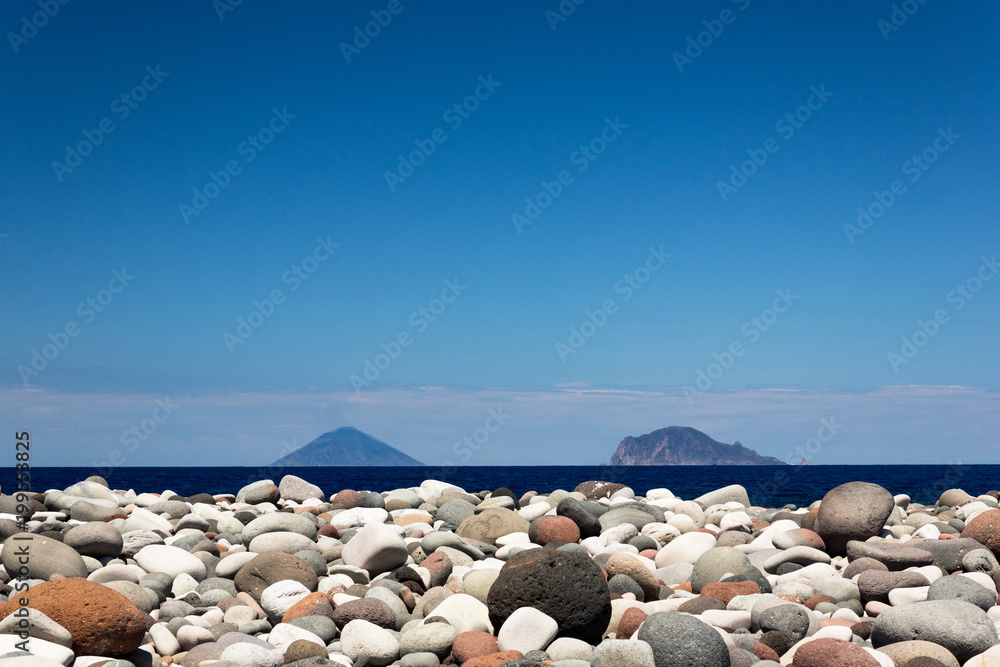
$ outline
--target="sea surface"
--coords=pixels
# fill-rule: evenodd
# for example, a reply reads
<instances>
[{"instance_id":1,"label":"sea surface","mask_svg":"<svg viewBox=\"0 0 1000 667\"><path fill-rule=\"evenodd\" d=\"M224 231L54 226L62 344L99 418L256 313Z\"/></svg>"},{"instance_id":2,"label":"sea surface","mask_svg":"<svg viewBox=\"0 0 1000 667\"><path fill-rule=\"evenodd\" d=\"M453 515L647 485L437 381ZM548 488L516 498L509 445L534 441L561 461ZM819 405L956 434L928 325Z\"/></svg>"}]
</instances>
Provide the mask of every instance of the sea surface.
<instances>
[{"instance_id":1,"label":"sea surface","mask_svg":"<svg viewBox=\"0 0 1000 667\"><path fill-rule=\"evenodd\" d=\"M244 485L262 479L271 479L276 483L287 473L316 484L328 494L344 489L383 491L418 485L427 478L446 480L469 491L493 490L504 486L519 494L532 490L544 493L559 488L571 490L583 481L596 480L619 482L642 494L653 488L665 487L686 500L732 483L746 486L752 503L775 508L789 504L807 506L835 486L852 480L878 483L894 494L907 493L915 502L932 503L948 488L961 488L975 496L1000 488L1000 465L955 465L891 465L733 466L471 466L446 469L434 467L204 467L122 467L98 470L91 467L35 467L31 469L31 490L37 492L63 488L99 473L116 489L134 489L137 493L170 490L181 495L235 493ZM0 468L0 491L9 494L15 490L13 468Z\"/></svg>"}]
</instances>

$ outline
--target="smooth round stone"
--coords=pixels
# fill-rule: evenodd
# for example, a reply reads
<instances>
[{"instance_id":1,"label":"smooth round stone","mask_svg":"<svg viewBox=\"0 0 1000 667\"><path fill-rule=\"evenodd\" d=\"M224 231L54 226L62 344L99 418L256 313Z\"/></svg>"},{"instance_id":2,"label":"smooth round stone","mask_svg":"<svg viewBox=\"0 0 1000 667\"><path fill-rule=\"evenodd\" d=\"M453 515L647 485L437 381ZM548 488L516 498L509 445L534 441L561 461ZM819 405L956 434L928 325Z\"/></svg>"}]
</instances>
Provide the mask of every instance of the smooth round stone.
<instances>
[{"instance_id":1,"label":"smooth round stone","mask_svg":"<svg viewBox=\"0 0 1000 667\"><path fill-rule=\"evenodd\" d=\"M134 558L135 554L147 546L154 545L163 545L164 541L162 536L152 531L131 531L122 534L123 543L121 555L122 558Z\"/></svg>"},{"instance_id":2,"label":"smooth round stone","mask_svg":"<svg viewBox=\"0 0 1000 667\"><path fill-rule=\"evenodd\" d=\"M964 600L986 611L996 605L997 597L996 593L977 583L968 577L960 575L952 575L942 577L931 583L927 591L926 600Z\"/></svg>"},{"instance_id":3,"label":"smooth round stone","mask_svg":"<svg viewBox=\"0 0 1000 667\"><path fill-rule=\"evenodd\" d=\"M447 597L433 608L432 613L425 612L425 617L436 616L443 618L460 633L474 631L494 632L494 626L490 618L489 608L477 599L471 596L463 594L454 594ZM430 590L425 598L431 595Z\"/></svg>"},{"instance_id":4,"label":"smooth round stone","mask_svg":"<svg viewBox=\"0 0 1000 667\"><path fill-rule=\"evenodd\" d=\"M965 554L962 558L962 569L967 572L974 571L989 573L997 572L1000 568L996 557L988 550L984 548L982 549L975 549Z\"/></svg>"},{"instance_id":5,"label":"smooth round stone","mask_svg":"<svg viewBox=\"0 0 1000 667\"><path fill-rule=\"evenodd\" d=\"M332 618L338 627L344 627L351 621L359 619L367 621L383 628L392 630L397 627L397 616L386 601L376 598L363 598L336 605Z\"/></svg>"},{"instance_id":6,"label":"smooth round stone","mask_svg":"<svg viewBox=\"0 0 1000 667\"><path fill-rule=\"evenodd\" d=\"M695 502L707 508L716 505L725 504L731 502L738 503L744 507L750 507L750 502L747 491L742 485L737 484L733 484L702 495L694 499Z\"/></svg>"},{"instance_id":7,"label":"smooth round stone","mask_svg":"<svg viewBox=\"0 0 1000 667\"><path fill-rule=\"evenodd\" d=\"M812 530L801 528L797 528L786 531L778 532L772 536L772 541L775 547L782 549L788 549L801 546L806 547L810 547L821 551L825 549L825 544L820 536Z\"/></svg>"},{"instance_id":8,"label":"smooth round stone","mask_svg":"<svg viewBox=\"0 0 1000 667\"><path fill-rule=\"evenodd\" d=\"M750 560L744 552L731 547L715 547L702 554L694 564L691 580L692 592L699 593L705 584L717 582L729 574L745 574L753 570Z\"/></svg>"},{"instance_id":9,"label":"smooth round stone","mask_svg":"<svg viewBox=\"0 0 1000 667\"><path fill-rule=\"evenodd\" d=\"M119 496L110 491L108 487L97 482L83 481L66 488L63 492L70 495L85 498L106 500L117 503L119 502Z\"/></svg>"},{"instance_id":10,"label":"smooth round stone","mask_svg":"<svg viewBox=\"0 0 1000 667\"><path fill-rule=\"evenodd\" d=\"M354 662L365 655L369 660L371 665L387 665L398 657L400 647L399 642L393 634L382 628L361 619L350 621L342 630L340 641L341 650Z\"/></svg>"},{"instance_id":11,"label":"smooth round stone","mask_svg":"<svg viewBox=\"0 0 1000 667\"><path fill-rule=\"evenodd\" d=\"M238 591L249 593L255 600L259 600L261 593L269 586L274 583L285 580L297 581L307 588L310 592L315 591L318 585L318 578L310 566L300 559L292 555L281 552L267 552L258 555L242 567L237 573L233 581Z\"/></svg>"},{"instance_id":12,"label":"smooth round stone","mask_svg":"<svg viewBox=\"0 0 1000 667\"><path fill-rule=\"evenodd\" d=\"M870 558L881 562L891 571L901 571L911 567L918 567L932 564L935 559L934 554L921 548L895 542L883 541L864 542L858 541L850 541L847 546L847 554L850 561L862 558Z\"/></svg>"},{"instance_id":13,"label":"smooth round stone","mask_svg":"<svg viewBox=\"0 0 1000 667\"><path fill-rule=\"evenodd\" d=\"M929 586L930 583L926 577L919 573L910 571L898 572L893 572L874 570L867 570L860 573L857 584L863 601L870 601L889 602L889 592L895 589Z\"/></svg>"},{"instance_id":14,"label":"smooth round stone","mask_svg":"<svg viewBox=\"0 0 1000 667\"><path fill-rule=\"evenodd\" d=\"M238 503L247 503L253 505L264 503L277 503L280 499L280 491L273 481L268 479L254 482L245 486L238 491L235 501Z\"/></svg>"},{"instance_id":15,"label":"smooth round stone","mask_svg":"<svg viewBox=\"0 0 1000 667\"><path fill-rule=\"evenodd\" d=\"M980 608L961 600L936 600L920 602L898 607L892 607L879 614L874 624L870 638L875 648L898 642L920 639L933 642L946 648L962 663L983 652L1000 642L994 624Z\"/></svg>"},{"instance_id":16,"label":"smooth round stone","mask_svg":"<svg viewBox=\"0 0 1000 667\"><path fill-rule=\"evenodd\" d=\"M107 583L113 581L127 581L138 584L140 575L135 570L142 572L141 568L117 563L99 568L88 575L87 579L95 583Z\"/></svg>"},{"instance_id":17,"label":"smooth round stone","mask_svg":"<svg viewBox=\"0 0 1000 667\"><path fill-rule=\"evenodd\" d=\"M475 514L475 505L468 501L460 498L453 498L442 504L437 510L435 514L436 519L444 522L443 528L450 530L455 530L467 518Z\"/></svg>"},{"instance_id":18,"label":"smooth round stone","mask_svg":"<svg viewBox=\"0 0 1000 667\"><path fill-rule=\"evenodd\" d=\"M253 539L259 535L274 532L290 532L300 534L315 542L317 534L317 527L315 523L302 514L280 513L266 514L255 519L245 526L241 534L243 544L249 546Z\"/></svg>"},{"instance_id":19,"label":"smooth round stone","mask_svg":"<svg viewBox=\"0 0 1000 667\"><path fill-rule=\"evenodd\" d=\"M287 531L277 531L260 534L252 540L247 547L250 552L259 553L269 551L278 551L292 554L304 550L314 550L318 552L319 548L313 540L301 534Z\"/></svg>"},{"instance_id":20,"label":"smooth round stone","mask_svg":"<svg viewBox=\"0 0 1000 667\"><path fill-rule=\"evenodd\" d=\"M135 556L136 563L148 573L161 572L174 578L183 573L190 575L196 580L202 580L206 578L207 572L205 564L195 556L184 550L173 546L153 544L142 548Z\"/></svg>"},{"instance_id":21,"label":"smooth round stone","mask_svg":"<svg viewBox=\"0 0 1000 667\"><path fill-rule=\"evenodd\" d=\"M334 514L330 521L330 524L339 528L343 528L385 523L389 518L389 513L383 508L369 507L357 507L350 509L341 511Z\"/></svg>"},{"instance_id":22,"label":"smooth round stone","mask_svg":"<svg viewBox=\"0 0 1000 667\"><path fill-rule=\"evenodd\" d=\"M862 667L880 667L880 662L863 648L844 640L829 638L821 638L804 644L795 651L793 666L798 667L830 667L834 665L839 666Z\"/></svg>"},{"instance_id":23,"label":"smooth round stone","mask_svg":"<svg viewBox=\"0 0 1000 667\"><path fill-rule=\"evenodd\" d=\"M715 629L694 617L674 612L660 612L650 615L641 625L637 634L639 640L648 644L652 650L655 667L685 667L696 664L700 667L731 667L729 651L724 640Z\"/></svg>"},{"instance_id":24,"label":"smooth round stone","mask_svg":"<svg viewBox=\"0 0 1000 667\"><path fill-rule=\"evenodd\" d=\"M544 613L531 607L522 607L515 610L503 623L498 634L498 651L516 650L525 653L536 650L544 650L556 636L559 630L559 625L557 621Z\"/></svg>"},{"instance_id":25,"label":"smooth round stone","mask_svg":"<svg viewBox=\"0 0 1000 667\"><path fill-rule=\"evenodd\" d=\"M588 643L581 640L567 637L556 639L548 645L545 651L553 661L568 660L583 660L589 663L592 658L594 649Z\"/></svg>"},{"instance_id":26,"label":"smooth round stone","mask_svg":"<svg viewBox=\"0 0 1000 667\"><path fill-rule=\"evenodd\" d=\"M149 614L158 600L155 593L132 582L128 581L113 581L102 584L120 593L127 599L137 608L144 613Z\"/></svg>"},{"instance_id":27,"label":"smooth round stone","mask_svg":"<svg viewBox=\"0 0 1000 667\"><path fill-rule=\"evenodd\" d=\"M63 543L73 548L80 554L97 558L106 557L117 558L121 553L123 545L122 534L114 527L102 522L90 522L73 527L63 535Z\"/></svg>"},{"instance_id":28,"label":"smooth round stone","mask_svg":"<svg viewBox=\"0 0 1000 667\"><path fill-rule=\"evenodd\" d=\"M464 553L471 558L475 560L480 560L485 558L485 554L479 549L465 541L453 533L444 531L434 531L424 536L421 540L421 547L426 554L431 554L442 547L449 547Z\"/></svg>"},{"instance_id":29,"label":"smooth round stone","mask_svg":"<svg viewBox=\"0 0 1000 667\"><path fill-rule=\"evenodd\" d=\"M114 515L123 513L116 503L107 502L79 500L73 503L69 510L70 519L87 522L102 522Z\"/></svg>"},{"instance_id":30,"label":"smooth round stone","mask_svg":"<svg viewBox=\"0 0 1000 667\"><path fill-rule=\"evenodd\" d=\"M297 502L302 502L312 498L319 499L325 498L325 495L320 487L294 475L285 475L281 480L278 486L280 497L289 500Z\"/></svg>"},{"instance_id":31,"label":"smooth round stone","mask_svg":"<svg viewBox=\"0 0 1000 667\"><path fill-rule=\"evenodd\" d=\"M427 623L403 633L399 641L399 650L401 657L414 653L432 653L440 659L447 658L458 633L449 623Z\"/></svg>"},{"instance_id":32,"label":"smooth round stone","mask_svg":"<svg viewBox=\"0 0 1000 667\"><path fill-rule=\"evenodd\" d=\"M659 550L655 559L656 568L663 568L680 563L688 563L693 565L702 555L711 549L716 547L716 537L707 533L692 532L681 535Z\"/></svg>"},{"instance_id":33,"label":"smooth round stone","mask_svg":"<svg viewBox=\"0 0 1000 667\"><path fill-rule=\"evenodd\" d=\"M930 552L933 556L932 564L940 567L949 573L963 568L962 562L966 554L983 548L983 544L963 533L963 537L957 539L937 540L914 540L908 544L919 550Z\"/></svg>"},{"instance_id":34,"label":"smooth round stone","mask_svg":"<svg viewBox=\"0 0 1000 667\"><path fill-rule=\"evenodd\" d=\"M361 528L345 545L342 552L342 559L345 564L363 569L374 575L394 569L406 563L409 553L403 540L394 529L383 524L370 524Z\"/></svg>"},{"instance_id":35,"label":"smooth round stone","mask_svg":"<svg viewBox=\"0 0 1000 667\"><path fill-rule=\"evenodd\" d=\"M274 582L262 591L260 597L260 605L270 618L280 619L296 602L309 595L310 590L297 581L289 580Z\"/></svg>"},{"instance_id":36,"label":"smooth round stone","mask_svg":"<svg viewBox=\"0 0 1000 667\"><path fill-rule=\"evenodd\" d=\"M490 589L501 573L497 570L489 568L478 569L470 572L463 578L460 592L466 594L471 595L485 604L487 600L488 594Z\"/></svg>"},{"instance_id":37,"label":"smooth round stone","mask_svg":"<svg viewBox=\"0 0 1000 667\"><path fill-rule=\"evenodd\" d=\"M863 482L851 482L836 487L828 492L821 501L815 524L815 531L823 540L827 548L827 552L832 555L845 555L847 543L853 540L863 541L880 533L895 505L892 494L879 485Z\"/></svg>"},{"instance_id":38,"label":"smooth round stone","mask_svg":"<svg viewBox=\"0 0 1000 667\"><path fill-rule=\"evenodd\" d=\"M701 617L715 627L731 633L741 629L749 630L751 626L751 613L744 611L733 611L717 609L709 609L701 613Z\"/></svg>"},{"instance_id":39,"label":"smooth round stone","mask_svg":"<svg viewBox=\"0 0 1000 667\"><path fill-rule=\"evenodd\" d=\"M220 560L215 569L215 574L220 577L229 578L233 578L239 570L251 560L259 554L248 551L228 554Z\"/></svg>"},{"instance_id":40,"label":"smooth round stone","mask_svg":"<svg viewBox=\"0 0 1000 667\"><path fill-rule=\"evenodd\" d=\"M948 489L942 493L936 503L937 506L954 507L967 504L975 500L970 494L961 489Z\"/></svg>"},{"instance_id":41,"label":"smooth round stone","mask_svg":"<svg viewBox=\"0 0 1000 667\"><path fill-rule=\"evenodd\" d=\"M642 529L646 525L657 521L655 516L634 506L625 506L612 509L600 516L598 520L602 530L605 531L623 524L630 524L635 527L637 531Z\"/></svg>"},{"instance_id":42,"label":"smooth round stone","mask_svg":"<svg viewBox=\"0 0 1000 667\"><path fill-rule=\"evenodd\" d=\"M831 563L832 560L830 556L824 552L808 546L791 546L775 554L767 559L764 564L764 569L768 572L775 572L781 564L792 563L806 566L815 563Z\"/></svg>"},{"instance_id":43,"label":"smooth round stone","mask_svg":"<svg viewBox=\"0 0 1000 667\"><path fill-rule=\"evenodd\" d=\"M280 651L263 647L246 642L232 643L224 649L220 656L221 660L249 667L280 667L285 663Z\"/></svg>"},{"instance_id":44,"label":"smooth round stone","mask_svg":"<svg viewBox=\"0 0 1000 667\"><path fill-rule=\"evenodd\" d=\"M888 656L898 665L907 665L911 661L921 658L937 661L945 667L961 667L953 655L944 647L929 641L917 640L910 640L879 647L878 651Z\"/></svg>"},{"instance_id":45,"label":"smooth round stone","mask_svg":"<svg viewBox=\"0 0 1000 667\"><path fill-rule=\"evenodd\" d=\"M28 624L32 640L41 639L70 649L73 642L72 634L65 628L40 611L26 607L28 617L9 615L0 622L0 635L16 635L24 629L19 625L25 619Z\"/></svg>"},{"instance_id":46,"label":"smooth round stone","mask_svg":"<svg viewBox=\"0 0 1000 667\"><path fill-rule=\"evenodd\" d=\"M124 527L124 532L143 531L158 531L168 535L173 532L173 526L167 519L162 516L144 508L134 508L125 522Z\"/></svg>"},{"instance_id":47,"label":"smooth round stone","mask_svg":"<svg viewBox=\"0 0 1000 667\"><path fill-rule=\"evenodd\" d=\"M81 555L71 547L57 540L37 534L21 533L5 539L0 556L0 561L8 573L20 573L23 566L27 569L26 576L31 579L49 580L53 574L58 574L68 578L77 577L86 578L89 573Z\"/></svg>"},{"instance_id":48,"label":"smooth round stone","mask_svg":"<svg viewBox=\"0 0 1000 667\"><path fill-rule=\"evenodd\" d=\"M1000 664L1000 647L994 647L981 654L973 658L962 667L995 667Z\"/></svg>"},{"instance_id":49,"label":"smooth round stone","mask_svg":"<svg viewBox=\"0 0 1000 667\"><path fill-rule=\"evenodd\" d=\"M834 577L825 581L819 589L818 594L831 597L839 602L843 602L851 600L860 600L860 593L858 585L847 579Z\"/></svg>"},{"instance_id":50,"label":"smooth round stone","mask_svg":"<svg viewBox=\"0 0 1000 667\"><path fill-rule=\"evenodd\" d=\"M913 587L896 589L889 592L889 602L891 606L897 607L903 605L907 605L926 600L929 587Z\"/></svg>"},{"instance_id":51,"label":"smooth round stone","mask_svg":"<svg viewBox=\"0 0 1000 667\"><path fill-rule=\"evenodd\" d=\"M638 557L624 553L616 553L611 556L604 565L609 576L624 575L636 582L641 588L646 602L658 599L660 591L660 586L651 569L644 564Z\"/></svg>"}]
</instances>

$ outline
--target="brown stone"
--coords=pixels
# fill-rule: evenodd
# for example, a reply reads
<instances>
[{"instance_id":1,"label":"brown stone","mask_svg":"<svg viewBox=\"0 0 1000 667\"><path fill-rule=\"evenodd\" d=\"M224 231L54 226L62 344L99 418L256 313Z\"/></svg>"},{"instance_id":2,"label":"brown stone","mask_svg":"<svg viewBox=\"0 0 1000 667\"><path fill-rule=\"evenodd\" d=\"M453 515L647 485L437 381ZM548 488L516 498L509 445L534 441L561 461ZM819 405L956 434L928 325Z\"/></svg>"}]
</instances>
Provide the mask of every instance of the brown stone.
<instances>
[{"instance_id":1,"label":"brown stone","mask_svg":"<svg viewBox=\"0 0 1000 667\"><path fill-rule=\"evenodd\" d=\"M830 596L816 594L804 601L804 606L811 610L815 610L817 605L824 602L835 604L837 604L837 599Z\"/></svg>"},{"instance_id":2,"label":"brown stone","mask_svg":"<svg viewBox=\"0 0 1000 667\"><path fill-rule=\"evenodd\" d=\"M480 631L468 631L458 634L452 645L452 654L457 664L462 664L472 659L496 653L497 649L497 639L491 633Z\"/></svg>"},{"instance_id":3,"label":"brown stone","mask_svg":"<svg viewBox=\"0 0 1000 667\"><path fill-rule=\"evenodd\" d=\"M873 558L862 557L854 560L848 564L843 573L843 578L848 579L852 579L857 575L867 570L888 571L888 567L881 562Z\"/></svg>"},{"instance_id":4,"label":"brown stone","mask_svg":"<svg viewBox=\"0 0 1000 667\"><path fill-rule=\"evenodd\" d=\"M792 667L880 667L879 662L862 648L850 642L831 638L824 638L805 643L795 651Z\"/></svg>"},{"instance_id":5,"label":"brown stone","mask_svg":"<svg viewBox=\"0 0 1000 667\"><path fill-rule=\"evenodd\" d=\"M716 598L727 604L735 597L740 595L761 594L760 586L756 582L750 581L743 581L741 582L715 582L706 584L702 587L701 594L703 596Z\"/></svg>"},{"instance_id":6,"label":"brown stone","mask_svg":"<svg viewBox=\"0 0 1000 667\"><path fill-rule=\"evenodd\" d=\"M529 537L532 542L543 546L551 542L561 542L574 543L580 541L580 531L578 525L570 518L563 516L548 516L544 515L533 520L529 527Z\"/></svg>"},{"instance_id":7,"label":"brown stone","mask_svg":"<svg viewBox=\"0 0 1000 667\"><path fill-rule=\"evenodd\" d=\"M352 620L361 619L386 629L391 630L396 630L395 615L390 606L383 601L375 598L362 598L339 605L334 609L332 617L338 629L342 629Z\"/></svg>"},{"instance_id":8,"label":"brown stone","mask_svg":"<svg viewBox=\"0 0 1000 667\"><path fill-rule=\"evenodd\" d=\"M346 509L353 509L360 497L360 493L356 491L347 489L349 490L340 490L331 500L331 502L336 504L338 503L344 505Z\"/></svg>"},{"instance_id":9,"label":"brown stone","mask_svg":"<svg viewBox=\"0 0 1000 667\"><path fill-rule=\"evenodd\" d=\"M634 580L641 588L646 602L651 602L659 599L660 589L658 581L654 576L651 570L635 557L626 553L616 553L611 555L606 564L605 568L609 579L615 575L622 574ZM552 518L566 518L564 517L548 517Z\"/></svg>"},{"instance_id":10,"label":"brown stone","mask_svg":"<svg viewBox=\"0 0 1000 667\"><path fill-rule=\"evenodd\" d=\"M76 655L101 655L114 656L126 654L137 649L141 644L146 631L146 616L121 594L109 587L79 578L69 578L42 583L17 594L17 598L0 606L0 618L4 618L18 609L23 599L28 600L25 605L41 612L70 632L73 639L72 649Z\"/></svg>"},{"instance_id":11,"label":"brown stone","mask_svg":"<svg viewBox=\"0 0 1000 667\"><path fill-rule=\"evenodd\" d=\"M312 641L304 639L300 639L292 642L287 648L284 653L284 660L285 664L298 660L315 657L321 657L325 658L327 654L326 648Z\"/></svg>"},{"instance_id":12,"label":"brown stone","mask_svg":"<svg viewBox=\"0 0 1000 667\"><path fill-rule=\"evenodd\" d=\"M442 586L446 583L453 570L453 565L447 554L442 551L434 551L419 564L430 572L430 587Z\"/></svg>"},{"instance_id":13,"label":"brown stone","mask_svg":"<svg viewBox=\"0 0 1000 667\"><path fill-rule=\"evenodd\" d=\"M691 598L680 604L677 610L678 612L699 615L709 610L727 610L727 603L722 601L718 598L704 595L699 596Z\"/></svg>"},{"instance_id":14,"label":"brown stone","mask_svg":"<svg viewBox=\"0 0 1000 667\"><path fill-rule=\"evenodd\" d=\"M272 584L284 580L294 580L304 585L309 591L316 591L318 586L318 579L312 567L301 559L291 554L280 552L265 552L258 555L244 565L237 573L234 580L237 590L241 592L248 592L258 603L263 590Z\"/></svg>"},{"instance_id":15,"label":"brown stone","mask_svg":"<svg viewBox=\"0 0 1000 667\"><path fill-rule=\"evenodd\" d=\"M893 589L902 588L930 586L930 581L920 573L911 571L893 572L874 570L866 570L860 574L857 581L862 603L872 600L889 603L889 594Z\"/></svg>"},{"instance_id":16,"label":"brown stone","mask_svg":"<svg viewBox=\"0 0 1000 667\"><path fill-rule=\"evenodd\" d=\"M578 485L573 492L582 493L589 500L598 500L602 498L608 498L619 490L625 488L625 485L618 483L595 481L587 481Z\"/></svg>"},{"instance_id":17,"label":"brown stone","mask_svg":"<svg viewBox=\"0 0 1000 667\"><path fill-rule=\"evenodd\" d=\"M512 660L520 660L524 658L524 654L519 651L513 650L509 650L478 657L469 660L463 663L462 667L498 667L505 662Z\"/></svg>"},{"instance_id":18,"label":"brown stone","mask_svg":"<svg viewBox=\"0 0 1000 667\"><path fill-rule=\"evenodd\" d=\"M826 546L822 538L814 531L804 528L799 528L790 530L784 533L783 539L787 539L791 541L791 546L806 546L820 550L825 552Z\"/></svg>"},{"instance_id":19,"label":"brown stone","mask_svg":"<svg viewBox=\"0 0 1000 667\"><path fill-rule=\"evenodd\" d=\"M621 618L617 627L616 635L616 639L629 639L636 632L643 621L647 618L647 614L637 607L631 607L626 609Z\"/></svg>"},{"instance_id":20,"label":"brown stone","mask_svg":"<svg viewBox=\"0 0 1000 667\"><path fill-rule=\"evenodd\" d=\"M297 602L285 612L282 618L282 623L287 623L296 618L312 615L321 616L325 616L333 619L334 609L328 597L324 593L314 592L308 595Z\"/></svg>"},{"instance_id":21,"label":"brown stone","mask_svg":"<svg viewBox=\"0 0 1000 667\"><path fill-rule=\"evenodd\" d=\"M776 662L780 662L780 656L769 646L758 641L754 643L750 650L753 654L761 660L770 660Z\"/></svg>"},{"instance_id":22,"label":"brown stone","mask_svg":"<svg viewBox=\"0 0 1000 667\"><path fill-rule=\"evenodd\" d=\"M336 527L331 524L327 524L327 525L320 527L317 532L317 536L326 536L338 539L340 538L340 532Z\"/></svg>"},{"instance_id":23,"label":"brown stone","mask_svg":"<svg viewBox=\"0 0 1000 667\"><path fill-rule=\"evenodd\" d=\"M961 538L971 538L983 545L996 555L1000 554L1000 509L991 509L983 512L974 517L965 527L961 534Z\"/></svg>"}]
</instances>

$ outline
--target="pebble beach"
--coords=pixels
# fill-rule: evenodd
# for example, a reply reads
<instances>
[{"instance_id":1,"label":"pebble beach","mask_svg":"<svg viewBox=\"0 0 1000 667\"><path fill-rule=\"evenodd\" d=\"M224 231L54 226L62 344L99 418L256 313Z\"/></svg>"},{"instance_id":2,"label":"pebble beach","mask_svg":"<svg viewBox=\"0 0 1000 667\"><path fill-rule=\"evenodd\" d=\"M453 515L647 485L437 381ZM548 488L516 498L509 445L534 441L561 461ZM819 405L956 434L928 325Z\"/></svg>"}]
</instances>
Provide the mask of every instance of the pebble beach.
<instances>
[{"instance_id":1,"label":"pebble beach","mask_svg":"<svg viewBox=\"0 0 1000 667\"><path fill-rule=\"evenodd\" d=\"M573 489L541 489L518 496L507 489L467 490L439 480L381 492L328 488L288 475L249 484L234 494L181 496L168 490L113 489L100 477L21 498L0 494L0 665L97 667L336 665L340 666L595 667L1000 667L998 592L1000 543L1000 492L947 489L934 504L916 504L904 493L867 482L842 483L806 507L753 506L743 485L730 485L694 498L680 498L664 487L640 495L618 483L585 480Z\"/></svg>"}]
</instances>

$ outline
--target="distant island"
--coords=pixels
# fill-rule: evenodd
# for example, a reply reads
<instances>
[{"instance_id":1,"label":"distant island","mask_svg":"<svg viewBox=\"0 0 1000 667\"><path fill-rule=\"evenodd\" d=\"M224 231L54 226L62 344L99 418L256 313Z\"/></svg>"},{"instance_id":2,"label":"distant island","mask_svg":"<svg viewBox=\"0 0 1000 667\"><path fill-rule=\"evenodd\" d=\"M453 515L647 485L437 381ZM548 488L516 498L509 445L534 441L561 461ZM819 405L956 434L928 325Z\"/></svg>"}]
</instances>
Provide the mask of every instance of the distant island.
<instances>
[{"instance_id":1,"label":"distant island","mask_svg":"<svg viewBox=\"0 0 1000 667\"><path fill-rule=\"evenodd\" d=\"M355 428L347 426L323 434L307 444L274 461L271 466L424 466L425 464L411 457L397 449Z\"/></svg>"},{"instance_id":2,"label":"distant island","mask_svg":"<svg viewBox=\"0 0 1000 667\"><path fill-rule=\"evenodd\" d=\"M611 459L611 465L787 465L777 458L761 456L755 451L745 447L738 441L733 444L724 444L691 427L669 426L638 437L629 436L623 439Z\"/></svg>"}]
</instances>

